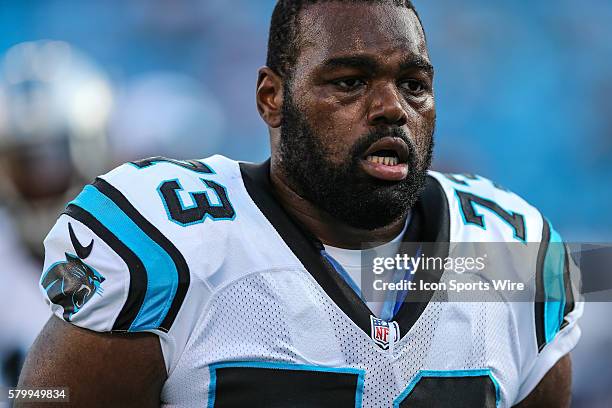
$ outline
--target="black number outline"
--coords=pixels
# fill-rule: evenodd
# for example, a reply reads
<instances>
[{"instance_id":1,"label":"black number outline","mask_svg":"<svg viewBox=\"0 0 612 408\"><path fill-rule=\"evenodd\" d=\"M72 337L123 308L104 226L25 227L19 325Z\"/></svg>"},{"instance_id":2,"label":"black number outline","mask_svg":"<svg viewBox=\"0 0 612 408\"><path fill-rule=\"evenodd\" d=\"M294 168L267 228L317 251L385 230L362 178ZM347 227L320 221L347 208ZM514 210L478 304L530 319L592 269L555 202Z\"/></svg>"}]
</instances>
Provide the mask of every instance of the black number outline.
<instances>
[{"instance_id":1,"label":"black number outline","mask_svg":"<svg viewBox=\"0 0 612 408\"><path fill-rule=\"evenodd\" d=\"M178 192L185 190L178 179L166 180L159 185L157 190L160 196L169 220L183 227L186 227L202 223L209 219L213 221L233 221L236 217L236 213L228 195L226 187L211 180L201 178L200 180L208 187L214 191L220 204L211 204L208 194L206 190L189 193L194 204L190 206L185 206Z\"/></svg>"}]
</instances>

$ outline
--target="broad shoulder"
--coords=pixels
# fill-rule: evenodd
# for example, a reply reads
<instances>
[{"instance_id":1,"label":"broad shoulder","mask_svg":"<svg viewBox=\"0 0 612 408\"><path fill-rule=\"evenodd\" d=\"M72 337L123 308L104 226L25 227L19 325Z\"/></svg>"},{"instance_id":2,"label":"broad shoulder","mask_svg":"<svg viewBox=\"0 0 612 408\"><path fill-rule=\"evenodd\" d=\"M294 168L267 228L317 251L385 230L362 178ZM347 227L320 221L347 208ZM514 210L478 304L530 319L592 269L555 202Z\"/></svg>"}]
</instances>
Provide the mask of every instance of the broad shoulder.
<instances>
[{"instance_id":1,"label":"broad shoulder","mask_svg":"<svg viewBox=\"0 0 612 408\"><path fill-rule=\"evenodd\" d=\"M442 173L430 171L429 175L439 183L447 199L451 221L451 240L462 241L527 242L540 242L542 238L542 232L545 220L539 210L522 197L496 182L481 176L467 173L459 174Z\"/></svg>"},{"instance_id":2,"label":"broad shoulder","mask_svg":"<svg viewBox=\"0 0 612 408\"><path fill-rule=\"evenodd\" d=\"M202 222L208 217L215 219L228 219L235 215L227 193L228 188L235 189L240 179L238 164L234 161L219 155L197 160L178 160L159 157L155 157L127 163L96 179L93 186L109 197L120 201L121 196L135 207L146 217L153 220L161 216L179 224ZM190 209L189 214L183 214ZM163 207L158 206L162 203Z\"/></svg>"}]
</instances>

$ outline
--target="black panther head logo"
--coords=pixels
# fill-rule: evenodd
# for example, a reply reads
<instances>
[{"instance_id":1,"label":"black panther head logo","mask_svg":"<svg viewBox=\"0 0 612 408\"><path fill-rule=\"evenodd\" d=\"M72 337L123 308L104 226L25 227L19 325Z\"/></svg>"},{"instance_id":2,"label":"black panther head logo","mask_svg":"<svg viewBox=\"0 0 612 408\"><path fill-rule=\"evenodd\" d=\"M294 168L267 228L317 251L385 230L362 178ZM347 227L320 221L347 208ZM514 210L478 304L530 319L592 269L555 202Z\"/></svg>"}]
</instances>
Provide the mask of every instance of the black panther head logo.
<instances>
[{"instance_id":1,"label":"black panther head logo","mask_svg":"<svg viewBox=\"0 0 612 408\"><path fill-rule=\"evenodd\" d=\"M73 314L77 313L83 306L88 301L97 293L101 296L104 291L100 284L106 280L101 274L83 262L80 256L87 257L93 248L93 241L86 247L81 246L76 237L70 223L69 224L69 230L72 243L78 256L65 253L66 261L62 261L53 265L42 278L41 284L45 289L49 298L52 303L62 306L64 310L63 316L65 320L70 321Z\"/></svg>"}]
</instances>

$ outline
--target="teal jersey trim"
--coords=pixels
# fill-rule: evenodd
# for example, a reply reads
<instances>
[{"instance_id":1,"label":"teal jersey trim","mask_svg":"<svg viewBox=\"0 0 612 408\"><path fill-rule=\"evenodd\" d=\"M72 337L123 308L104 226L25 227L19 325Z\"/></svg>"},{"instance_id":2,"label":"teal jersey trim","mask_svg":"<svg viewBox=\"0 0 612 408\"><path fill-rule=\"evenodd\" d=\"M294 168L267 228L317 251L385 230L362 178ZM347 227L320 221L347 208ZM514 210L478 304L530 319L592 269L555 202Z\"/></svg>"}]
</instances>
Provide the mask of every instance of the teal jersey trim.
<instances>
[{"instance_id":1,"label":"teal jersey trim","mask_svg":"<svg viewBox=\"0 0 612 408\"><path fill-rule=\"evenodd\" d=\"M547 344L552 341L559 331L564 318L564 310L566 301L565 296L564 274L566 257L565 254L565 248L561 236L553 228L549 223L550 229L550 242L545 258L543 274L544 292L545 296L544 303L545 340Z\"/></svg>"},{"instance_id":2,"label":"teal jersey trim","mask_svg":"<svg viewBox=\"0 0 612 408\"><path fill-rule=\"evenodd\" d=\"M141 331L158 328L167 314L177 291L178 281L178 272L175 264L169 254L134 223L132 219L127 215L108 197L92 185L88 185L78 197L70 203L81 208L89 213L108 229L142 261L147 274L147 287L144 301L136 317L130 326L129 331Z\"/></svg>"}]
</instances>

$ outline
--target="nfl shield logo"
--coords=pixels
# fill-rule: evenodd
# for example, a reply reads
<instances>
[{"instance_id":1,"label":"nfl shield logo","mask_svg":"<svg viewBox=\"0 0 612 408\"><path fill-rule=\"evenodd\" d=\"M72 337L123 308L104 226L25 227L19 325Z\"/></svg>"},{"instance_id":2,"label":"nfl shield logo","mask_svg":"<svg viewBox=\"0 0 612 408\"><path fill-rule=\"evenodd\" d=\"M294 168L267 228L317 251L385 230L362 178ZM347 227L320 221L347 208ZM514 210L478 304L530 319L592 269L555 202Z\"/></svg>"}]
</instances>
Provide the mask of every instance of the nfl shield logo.
<instances>
[{"instance_id":1,"label":"nfl shield logo","mask_svg":"<svg viewBox=\"0 0 612 408\"><path fill-rule=\"evenodd\" d=\"M400 337L399 325L395 322L388 322L384 320L371 316L371 337L378 346L385 350L389 348L389 343L394 343L398 341Z\"/></svg>"}]
</instances>

